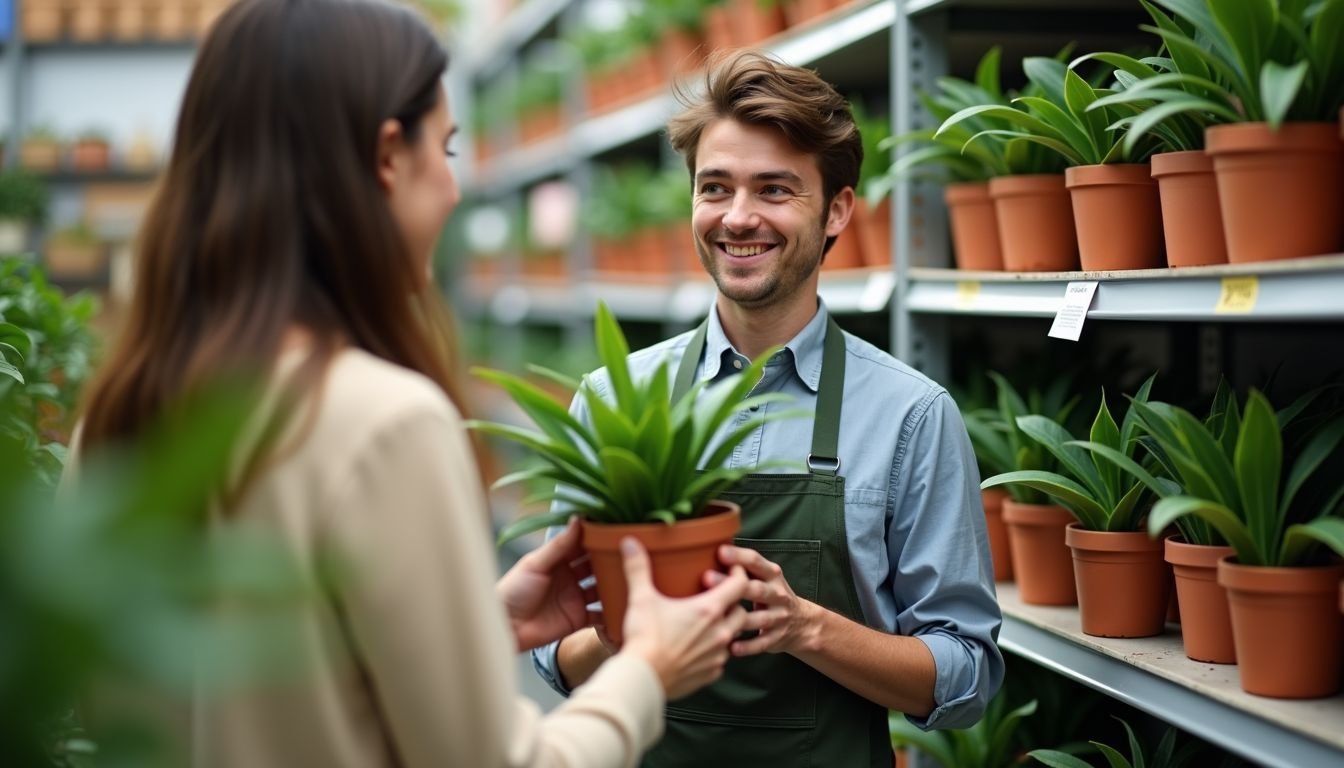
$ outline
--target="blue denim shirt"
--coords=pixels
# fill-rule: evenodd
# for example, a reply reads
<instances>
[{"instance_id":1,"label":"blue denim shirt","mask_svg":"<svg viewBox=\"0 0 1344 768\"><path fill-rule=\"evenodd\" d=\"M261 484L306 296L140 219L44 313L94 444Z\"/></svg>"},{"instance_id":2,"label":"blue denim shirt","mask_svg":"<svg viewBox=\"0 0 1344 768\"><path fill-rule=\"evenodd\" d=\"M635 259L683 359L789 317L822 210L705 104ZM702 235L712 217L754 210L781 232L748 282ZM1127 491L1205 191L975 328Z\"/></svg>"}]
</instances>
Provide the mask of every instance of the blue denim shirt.
<instances>
[{"instance_id":1,"label":"blue denim shirt","mask_svg":"<svg viewBox=\"0 0 1344 768\"><path fill-rule=\"evenodd\" d=\"M839 443L841 473L845 479L845 521L853 576L866 624L886 632L916 637L927 645L936 664L935 709L927 718L910 720L922 728L964 728L976 722L1002 682L1005 667L996 641L1002 618L996 599L976 463L959 410L944 388L867 342L845 332L846 366ZM792 395L792 402L767 404L763 408L814 409L821 370L827 311L822 305L810 323L769 362L754 393L781 392ZM802 462L811 443L812 423L809 419L782 419L760 426L731 456L732 467L779 459ZM697 372L700 380L715 381L729 376L750 362L729 343L715 312L711 312L704 357ZM633 376L650 376L667 359L672 377L691 337L689 332L629 355ZM538 673L561 694L569 694L557 673L555 643L532 651ZM611 398L604 369L591 378L600 396ZM581 399L575 399L570 410L585 423L588 415Z\"/></svg>"}]
</instances>

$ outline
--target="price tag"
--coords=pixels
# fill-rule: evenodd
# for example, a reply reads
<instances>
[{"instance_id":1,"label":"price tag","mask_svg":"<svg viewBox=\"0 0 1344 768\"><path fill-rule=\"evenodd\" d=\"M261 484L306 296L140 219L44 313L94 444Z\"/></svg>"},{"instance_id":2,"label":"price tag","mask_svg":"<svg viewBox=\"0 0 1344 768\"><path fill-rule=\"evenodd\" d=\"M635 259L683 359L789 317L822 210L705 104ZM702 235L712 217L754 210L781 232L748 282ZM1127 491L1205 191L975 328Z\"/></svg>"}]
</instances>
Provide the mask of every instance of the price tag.
<instances>
[{"instance_id":1,"label":"price tag","mask_svg":"<svg viewBox=\"0 0 1344 768\"><path fill-rule=\"evenodd\" d=\"M974 306L980 292L980 283L977 281L958 281L956 287L956 306L959 308L970 308Z\"/></svg>"},{"instance_id":2,"label":"price tag","mask_svg":"<svg viewBox=\"0 0 1344 768\"><path fill-rule=\"evenodd\" d=\"M1222 277L1220 294L1214 309L1215 314L1250 314L1254 309L1258 295L1258 277L1253 276Z\"/></svg>"},{"instance_id":3,"label":"price tag","mask_svg":"<svg viewBox=\"0 0 1344 768\"><path fill-rule=\"evenodd\" d=\"M1063 304L1059 309L1047 336L1075 341L1079 340L1086 317L1098 285L1098 281L1078 281L1068 283Z\"/></svg>"},{"instance_id":4,"label":"price tag","mask_svg":"<svg viewBox=\"0 0 1344 768\"><path fill-rule=\"evenodd\" d=\"M895 274L890 269L872 273L867 280L858 301L859 310L866 312L874 312L879 311L886 307L891 298L895 285Z\"/></svg>"}]
</instances>

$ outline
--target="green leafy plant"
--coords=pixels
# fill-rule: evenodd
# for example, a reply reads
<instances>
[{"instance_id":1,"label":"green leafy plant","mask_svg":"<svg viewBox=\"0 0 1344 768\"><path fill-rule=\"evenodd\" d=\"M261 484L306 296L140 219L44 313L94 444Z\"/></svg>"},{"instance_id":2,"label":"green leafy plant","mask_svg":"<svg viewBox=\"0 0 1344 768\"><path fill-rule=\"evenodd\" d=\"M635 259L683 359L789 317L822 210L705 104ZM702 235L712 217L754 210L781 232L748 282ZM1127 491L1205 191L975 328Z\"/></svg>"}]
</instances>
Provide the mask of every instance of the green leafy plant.
<instances>
[{"instance_id":1,"label":"green leafy plant","mask_svg":"<svg viewBox=\"0 0 1344 768\"><path fill-rule=\"evenodd\" d=\"M0 220L17 220L36 224L40 224L45 220L48 206L48 191L46 185L34 175L22 169L13 168L0 171Z\"/></svg>"},{"instance_id":2,"label":"green leafy plant","mask_svg":"<svg viewBox=\"0 0 1344 768\"><path fill-rule=\"evenodd\" d=\"M1022 761L1016 750L1020 722L1036 713L1037 703L1034 699L1009 711L1005 694L1002 688L988 705L983 718L970 728L932 731L925 731L910 723L902 713L889 714L889 728L893 747L910 746L931 757L945 768L1007 768Z\"/></svg>"},{"instance_id":3,"label":"green leafy plant","mask_svg":"<svg viewBox=\"0 0 1344 768\"><path fill-rule=\"evenodd\" d=\"M1146 753L1128 722L1120 718L1116 718L1123 726L1127 735L1130 752L1129 758L1110 745L1097 741L1088 742L1103 754L1111 768L1181 768L1190 762L1201 749L1197 742L1188 742L1178 750L1176 746L1176 728L1168 728L1154 751ZM1052 768L1091 768L1090 764L1071 754L1059 750L1037 749L1027 753L1031 758Z\"/></svg>"},{"instance_id":4,"label":"green leafy plant","mask_svg":"<svg viewBox=\"0 0 1344 768\"><path fill-rule=\"evenodd\" d=\"M1132 404L1145 431L1152 437L1154 455L1181 484L1180 493L1171 493L1141 467L1117 461L1162 497L1149 515L1149 532L1154 535L1187 516L1194 516L1218 531L1233 549L1242 565L1295 566L1311 563L1318 544L1344 555L1344 520L1338 516L1344 503L1344 482L1328 479L1324 502L1305 510L1295 508L1304 487L1344 440L1344 417L1337 415L1312 428L1285 477L1283 426L1293 419L1302 401L1278 415L1262 392L1252 389L1243 411L1229 406L1213 426L1200 421L1183 409L1161 402Z\"/></svg>"},{"instance_id":5,"label":"green leafy plant","mask_svg":"<svg viewBox=\"0 0 1344 768\"><path fill-rule=\"evenodd\" d=\"M856 194L864 196L870 205L877 205L890 190L890 185L883 182L889 163L890 144L886 141L891 135L891 119L889 114L884 113L870 114L861 99L855 97L849 99L852 116L860 133L864 153L860 171Z\"/></svg>"},{"instance_id":6,"label":"green leafy plant","mask_svg":"<svg viewBox=\"0 0 1344 768\"><path fill-rule=\"evenodd\" d=\"M1044 493L1072 512L1085 530L1110 532L1138 530L1149 489L1142 480L1124 471L1117 462L1122 459L1132 464L1140 442L1135 439L1139 421L1132 406L1119 426L1113 417L1103 392L1099 409L1091 427L1089 440L1076 440L1065 427L1045 416L1030 414L1017 417L1017 425L1027 436L1046 449L1058 462L1059 472L1035 470L1015 471L988 478L982 484L983 488L1020 484ZM1141 385L1132 402L1146 404L1155 374ZM1177 490L1172 482L1154 478L1154 483L1170 485L1168 494Z\"/></svg>"},{"instance_id":7,"label":"green leafy plant","mask_svg":"<svg viewBox=\"0 0 1344 768\"><path fill-rule=\"evenodd\" d=\"M476 368L472 373L503 388L538 428L477 420L469 422L470 428L519 444L537 458L538 464L507 475L496 482L494 488L544 479L556 484L537 499L563 502L567 509L524 518L500 532L500 544L528 533L563 522L573 514L600 523L674 522L701 514L705 504L742 477L769 466L794 466L790 463L731 468L724 466L735 448L755 430L769 421L811 414L794 410L765 413L735 423L736 418L759 406L791 399L779 392L748 396L759 380L766 362L779 348L767 350L738 375L708 387L699 382L683 397L672 403L669 361L665 360L646 380L635 380L628 367L629 347L614 316L602 302L598 304L595 323L596 344L614 397L609 403L599 395L589 374L580 381L535 365L528 370L559 382L582 397L592 424L583 424L546 393L516 374Z\"/></svg>"},{"instance_id":8,"label":"green leafy plant","mask_svg":"<svg viewBox=\"0 0 1344 768\"><path fill-rule=\"evenodd\" d=\"M516 114L520 118L537 111L552 108L561 103L564 87L564 79L561 70L547 63L539 61L531 61L523 70L519 78L515 104Z\"/></svg>"},{"instance_id":9,"label":"green leafy plant","mask_svg":"<svg viewBox=\"0 0 1344 768\"><path fill-rule=\"evenodd\" d=\"M1276 129L1286 120L1335 120L1339 106L1344 102L1344 58L1338 44L1344 37L1344 0L1151 0L1152 4L1167 9L1180 23L1154 15L1156 26L1141 27L1161 37L1179 69L1169 81L1151 88L1177 83L1188 90L1162 96L1167 111L1208 112L1212 104L1234 106L1232 120L1267 123Z\"/></svg>"},{"instance_id":10,"label":"green leafy plant","mask_svg":"<svg viewBox=\"0 0 1344 768\"><path fill-rule=\"evenodd\" d=\"M89 325L96 308L96 299L86 294L68 298L47 282L40 268L18 257L0 257L0 433L18 440L23 445L28 465L46 485L54 484L64 458L71 415L83 385L91 373L91 360L98 346Z\"/></svg>"},{"instance_id":11,"label":"green leafy plant","mask_svg":"<svg viewBox=\"0 0 1344 768\"><path fill-rule=\"evenodd\" d=\"M1005 377L996 372L988 372L997 390L997 408L995 412L982 409L965 422L978 458L986 464L1007 471L1054 471L1057 461L1043 445L1030 437L1021 427L1020 417L1040 413L1056 423L1065 422L1077 403L1077 398L1068 396L1070 378L1059 377L1046 389L1030 389L1025 400ZM1014 483L1006 486L1009 493L1016 502L1040 504L1048 502L1048 495L1026 484Z\"/></svg>"},{"instance_id":12,"label":"green leafy plant","mask_svg":"<svg viewBox=\"0 0 1344 768\"><path fill-rule=\"evenodd\" d=\"M657 222L663 205L671 205L671 201L660 197L657 205L649 206L646 193L652 184L656 184L653 170L645 164L632 163L618 166L602 166L596 169L593 193L587 202L582 218L583 227L590 233L613 240L620 240L646 225ZM678 190L678 197L690 200L689 181Z\"/></svg>"},{"instance_id":13,"label":"green leafy plant","mask_svg":"<svg viewBox=\"0 0 1344 768\"><path fill-rule=\"evenodd\" d=\"M1053 151L1072 166L1125 162L1141 162L1156 149L1156 141L1146 137L1127 150L1124 144L1124 132L1113 127L1116 122L1138 114L1138 108L1131 104L1114 104L1101 108L1092 108L1095 103L1113 93L1111 89L1098 89L1058 59L1043 57L1029 57L1023 60L1024 71L1038 93L1016 97L1011 106L984 104L965 108L945 120L935 136L942 135L971 118L997 119L1008 124L1009 128L993 127L980 130L966 142L968 147L985 140L1020 140L1035 143Z\"/></svg>"}]
</instances>

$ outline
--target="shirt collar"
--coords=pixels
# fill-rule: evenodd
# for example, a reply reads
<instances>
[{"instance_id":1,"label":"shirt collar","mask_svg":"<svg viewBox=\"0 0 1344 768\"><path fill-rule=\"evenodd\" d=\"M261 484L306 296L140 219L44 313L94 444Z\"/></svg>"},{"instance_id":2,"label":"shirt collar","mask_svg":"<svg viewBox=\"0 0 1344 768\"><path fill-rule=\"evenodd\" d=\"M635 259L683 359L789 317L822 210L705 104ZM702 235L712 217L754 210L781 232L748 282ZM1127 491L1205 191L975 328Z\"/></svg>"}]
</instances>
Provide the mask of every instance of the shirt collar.
<instances>
[{"instance_id":1,"label":"shirt collar","mask_svg":"<svg viewBox=\"0 0 1344 768\"><path fill-rule=\"evenodd\" d=\"M825 335L828 327L828 312L823 302L818 298L818 309L815 315L801 331L785 344L785 350L791 355L798 378L814 393L818 390L822 366ZM723 329L715 306L710 312L705 344L704 362L700 376L701 381L708 382L718 377L724 365L724 361L732 356L745 359L730 343Z\"/></svg>"}]
</instances>

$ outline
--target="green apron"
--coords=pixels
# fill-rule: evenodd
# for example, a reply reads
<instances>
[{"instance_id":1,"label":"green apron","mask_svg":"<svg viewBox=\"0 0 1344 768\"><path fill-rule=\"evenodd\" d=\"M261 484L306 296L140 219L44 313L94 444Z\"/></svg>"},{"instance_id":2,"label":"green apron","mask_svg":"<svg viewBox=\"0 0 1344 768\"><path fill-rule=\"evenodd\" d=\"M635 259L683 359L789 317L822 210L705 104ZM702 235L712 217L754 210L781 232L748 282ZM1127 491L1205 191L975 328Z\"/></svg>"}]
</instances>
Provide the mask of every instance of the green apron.
<instances>
[{"instance_id":1,"label":"green apron","mask_svg":"<svg viewBox=\"0 0 1344 768\"><path fill-rule=\"evenodd\" d=\"M887 727L887 710L852 692L791 655L778 653L730 659L721 680L693 695L667 704L666 735L645 758L644 768L739 766L889 768L894 763ZM742 480L721 497L742 505L742 526L736 545L753 548L780 566L796 595L864 624L851 571L845 527L844 486L837 450L845 361L844 338L832 319L827 330L807 474L753 474ZM681 361L674 388L674 399L689 391L704 347L707 323L696 331Z\"/></svg>"}]
</instances>

